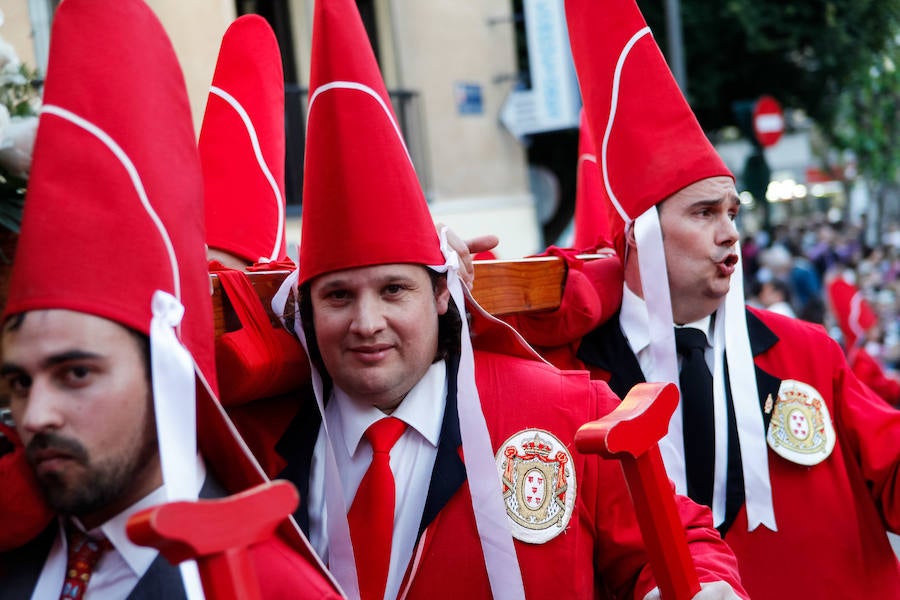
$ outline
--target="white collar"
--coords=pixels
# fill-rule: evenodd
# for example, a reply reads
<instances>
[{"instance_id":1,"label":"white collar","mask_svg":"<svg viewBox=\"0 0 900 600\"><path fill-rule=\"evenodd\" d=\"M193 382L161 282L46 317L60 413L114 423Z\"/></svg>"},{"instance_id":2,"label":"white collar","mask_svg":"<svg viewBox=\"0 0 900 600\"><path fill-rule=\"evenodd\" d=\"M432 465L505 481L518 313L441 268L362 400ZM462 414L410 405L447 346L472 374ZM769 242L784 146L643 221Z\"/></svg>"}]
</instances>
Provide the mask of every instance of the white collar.
<instances>
[{"instance_id":1,"label":"white collar","mask_svg":"<svg viewBox=\"0 0 900 600\"><path fill-rule=\"evenodd\" d=\"M706 344L707 348L713 347L711 342L712 336L711 325L712 327L712 315L708 315L694 322L687 323L683 325L675 325L675 328L691 328L700 330L704 335L706 339Z\"/></svg>"},{"instance_id":2,"label":"white collar","mask_svg":"<svg viewBox=\"0 0 900 600\"><path fill-rule=\"evenodd\" d=\"M649 346L650 342L649 323L646 304L644 300L635 294L627 285L623 285L623 295L620 313L620 325L634 353L637 354ZM712 316L708 315L698 320L682 325L674 325L674 327L695 328L705 333L707 347L712 347L711 341L712 337Z\"/></svg>"},{"instance_id":3,"label":"white collar","mask_svg":"<svg viewBox=\"0 0 900 600\"><path fill-rule=\"evenodd\" d=\"M144 575L158 555L158 551L154 548L136 545L127 537L125 529L129 518L134 514L144 509L161 504L166 502L166 487L164 483L135 503L97 527L86 533L96 536L102 534L122 556L128 566L139 578ZM197 467L198 481L201 487L206 477L206 469L203 460L198 455L197 460ZM78 519L73 516L72 520L80 529L84 528ZM64 527L62 518L60 527Z\"/></svg>"},{"instance_id":4,"label":"white collar","mask_svg":"<svg viewBox=\"0 0 900 600\"><path fill-rule=\"evenodd\" d=\"M409 392L390 416L400 419L426 439L432 446L437 447L443 417L446 392L446 365L444 361L438 361L430 366L426 373ZM382 411L372 405L363 405L353 400L342 390L335 385L332 400L336 403L341 421L343 438L350 456L354 456L365 432L372 424L385 416Z\"/></svg>"},{"instance_id":5,"label":"white collar","mask_svg":"<svg viewBox=\"0 0 900 600\"><path fill-rule=\"evenodd\" d=\"M623 295L620 313L620 323L623 333L634 353L638 354L650 345L649 322L646 304L643 299L639 297L625 284L623 288Z\"/></svg>"}]
</instances>

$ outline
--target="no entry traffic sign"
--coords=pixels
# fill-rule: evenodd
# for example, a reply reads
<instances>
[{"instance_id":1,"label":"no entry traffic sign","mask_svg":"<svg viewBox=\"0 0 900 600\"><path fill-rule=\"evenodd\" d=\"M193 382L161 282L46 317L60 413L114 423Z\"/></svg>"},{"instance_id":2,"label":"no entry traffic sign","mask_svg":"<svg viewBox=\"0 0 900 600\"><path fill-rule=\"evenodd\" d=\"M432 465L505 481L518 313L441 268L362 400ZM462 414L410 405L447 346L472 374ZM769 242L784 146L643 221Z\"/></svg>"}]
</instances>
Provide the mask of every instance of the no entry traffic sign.
<instances>
[{"instance_id":1,"label":"no entry traffic sign","mask_svg":"<svg viewBox=\"0 0 900 600\"><path fill-rule=\"evenodd\" d=\"M761 96L755 105L753 112L753 128L757 139L763 147L769 147L775 144L780 138L784 131L784 117L782 109L779 103L772 96Z\"/></svg>"}]
</instances>

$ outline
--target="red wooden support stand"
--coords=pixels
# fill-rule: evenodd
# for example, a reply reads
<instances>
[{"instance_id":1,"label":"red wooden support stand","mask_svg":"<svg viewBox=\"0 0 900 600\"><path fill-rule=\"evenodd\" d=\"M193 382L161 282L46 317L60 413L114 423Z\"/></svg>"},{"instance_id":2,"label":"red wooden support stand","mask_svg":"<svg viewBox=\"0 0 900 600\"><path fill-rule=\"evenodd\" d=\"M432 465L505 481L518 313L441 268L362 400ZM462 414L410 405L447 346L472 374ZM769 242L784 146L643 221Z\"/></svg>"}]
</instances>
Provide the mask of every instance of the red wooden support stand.
<instances>
[{"instance_id":1,"label":"red wooden support stand","mask_svg":"<svg viewBox=\"0 0 900 600\"><path fill-rule=\"evenodd\" d=\"M658 442L667 432L670 419L679 402L678 388L673 384L644 383L635 385L616 409L601 419L583 425L575 435L575 444L578 451L620 460L629 487L644 541L648 551L652 568L663 600L688 600L700 591L700 585L688 547L684 527L678 515L673 492L659 451Z\"/></svg>"},{"instance_id":2,"label":"red wooden support stand","mask_svg":"<svg viewBox=\"0 0 900 600\"><path fill-rule=\"evenodd\" d=\"M275 481L260 485L238 494L223 499L173 502L142 510L131 517L126 528L127 534L134 543L155 548L173 565L189 559L196 559L206 597L210 600L260 600L260 592L255 572L250 561L248 547L272 537L279 523L297 507L299 497L295 487L286 481Z\"/></svg>"}]
</instances>

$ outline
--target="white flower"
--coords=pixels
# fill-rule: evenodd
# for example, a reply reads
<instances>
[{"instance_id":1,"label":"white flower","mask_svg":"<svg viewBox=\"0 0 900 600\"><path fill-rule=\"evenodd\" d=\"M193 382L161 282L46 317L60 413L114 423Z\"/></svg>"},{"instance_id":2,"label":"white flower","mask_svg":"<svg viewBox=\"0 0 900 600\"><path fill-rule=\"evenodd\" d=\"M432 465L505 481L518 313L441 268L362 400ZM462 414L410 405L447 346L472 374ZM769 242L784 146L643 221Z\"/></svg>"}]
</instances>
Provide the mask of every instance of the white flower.
<instances>
[{"instance_id":1,"label":"white flower","mask_svg":"<svg viewBox=\"0 0 900 600\"><path fill-rule=\"evenodd\" d=\"M38 117L30 116L28 117L13 117L3 131L2 143L0 141L0 164L12 174L21 178L26 179L30 170L32 156L38 121Z\"/></svg>"}]
</instances>

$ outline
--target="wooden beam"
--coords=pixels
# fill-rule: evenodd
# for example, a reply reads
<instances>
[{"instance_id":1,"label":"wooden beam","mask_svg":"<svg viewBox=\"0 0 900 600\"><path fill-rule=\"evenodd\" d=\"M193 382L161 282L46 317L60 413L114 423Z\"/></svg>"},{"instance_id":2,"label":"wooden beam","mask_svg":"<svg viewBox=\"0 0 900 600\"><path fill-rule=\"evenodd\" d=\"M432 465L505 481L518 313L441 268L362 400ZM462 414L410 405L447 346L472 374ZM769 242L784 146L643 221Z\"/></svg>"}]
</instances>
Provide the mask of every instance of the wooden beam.
<instances>
[{"instance_id":1,"label":"wooden beam","mask_svg":"<svg viewBox=\"0 0 900 600\"><path fill-rule=\"evenodd\" d=\"M498 316L519 313L554 309L559 306L565 281L566 267L564 261L557 257L539 257L511 260L474 261L475 279L472 292L476 300L489 312ZM270 272L250 272L248 276L275 325L279 321L270 308L272 298L287 275L287 271ZM232 310L223 294L217 277L214 273L210 275L213 292L213 309L217 336L237 328ZM594 255L578 257L588 259L599 257Z\"/></svg>"}]
</instances>

